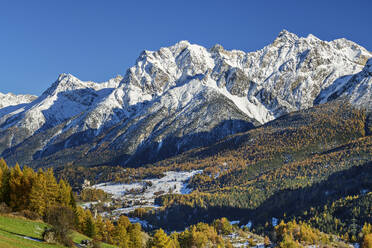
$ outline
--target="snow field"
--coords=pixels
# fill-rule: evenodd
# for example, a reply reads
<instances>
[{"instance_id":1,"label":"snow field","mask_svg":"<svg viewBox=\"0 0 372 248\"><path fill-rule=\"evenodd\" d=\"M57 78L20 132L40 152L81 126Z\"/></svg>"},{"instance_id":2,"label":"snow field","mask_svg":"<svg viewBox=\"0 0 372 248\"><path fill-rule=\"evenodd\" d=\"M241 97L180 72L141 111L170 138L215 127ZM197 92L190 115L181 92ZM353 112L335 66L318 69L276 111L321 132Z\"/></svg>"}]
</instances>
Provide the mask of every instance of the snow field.
<instances>
[{"instance_id":1,"label":"snow field","mask_svg":"<svg viewBox=\"0 0 372 248\"><path fill-rule=\"evenodd\" d=\"M166 175L161 178L147 179L137 182L129 184L113 183L103 183L91 186L94 188L103 190L107 193L112 194L114 199L122 200L128 202L129 206L124 208L120 208L113 211L115 215L124 213L125 215L139 207L148 207L155 208L160 207L154 204L155 198L159 195L168 193L181 194L188 194L193 191L188 186L188 180L193 176L202 172L202 170L193 170L195 171L181 172L170 171L163 173Z\"/></svg>"}]
</instances>

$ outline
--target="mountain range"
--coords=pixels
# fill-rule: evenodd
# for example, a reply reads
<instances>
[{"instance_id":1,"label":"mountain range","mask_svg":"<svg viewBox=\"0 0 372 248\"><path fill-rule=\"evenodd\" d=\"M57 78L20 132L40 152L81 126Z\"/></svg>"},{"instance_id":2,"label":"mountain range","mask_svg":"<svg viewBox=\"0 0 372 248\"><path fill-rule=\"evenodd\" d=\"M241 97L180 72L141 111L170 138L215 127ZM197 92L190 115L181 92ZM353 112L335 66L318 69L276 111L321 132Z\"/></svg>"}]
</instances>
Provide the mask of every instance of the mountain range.
<instances>
[{"instance_id":1,"label":"mountain range","mask_svg":"<svg viewBox=\"0 0 372 248\"><path fill-rule=\"evenodd\" d=\"M109 164L135 166L157 161L197 147L209 145L229 135L246 131L271 121L286 114L336 100L346 101L358 108L372 109L372 53L354 42L344 39L323 41L312 35L300 37L283 29L272 43L257 51L249 52L226 50L219 44L209 49L182 40L173 46L161 48L157 51L143 51L133 66L126 71L124 77L118 76L103 83L85 82L69 74L63 74L39 97L27 95L0 94L0 157L4 157L11 165L17 162L35 167L67 165L96 165Z\"/></svg>"}]
</instances>

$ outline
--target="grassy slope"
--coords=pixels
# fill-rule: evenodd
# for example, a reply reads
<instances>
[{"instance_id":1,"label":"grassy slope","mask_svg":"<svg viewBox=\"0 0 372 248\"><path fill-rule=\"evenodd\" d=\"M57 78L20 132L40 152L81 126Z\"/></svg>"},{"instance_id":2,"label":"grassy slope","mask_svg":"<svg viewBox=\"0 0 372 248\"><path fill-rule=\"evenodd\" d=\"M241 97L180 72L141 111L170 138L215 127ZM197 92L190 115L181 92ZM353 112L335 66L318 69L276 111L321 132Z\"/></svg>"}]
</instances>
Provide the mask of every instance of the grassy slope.
<instances>
[{"instance_id":1,"label":"grassy slope","mask_svg":"<svg viewBox=\"0 0 372 248\"><path fill-rule=\"evenodd\" d=\"M32 238L41 239L41 235L44 229L47 225L41 222L27 220L19 218L0 216L0 247L18 247L22 248L23 247L27 248L36 247L64 247L59 245L53 245L26 239L22 236L27 236Z\"/></svg>"},{"instance_id":2,"label":"grassy slope","mask_svg":"<svg viewBox=\"0 0 372 248\"><path fill-rule=\"evenodd\" d=\"M27 220L22 218L11 217L7 216L0 216L0 248L51 248L61 248L65 246L43 243L45 242L39 242L27 239L22 236L25 236L37 239L41 239L42 232L47 225L43 222ZM87 237L79 233L73 232L73 241L76 243L80 243L80 241L84 239L88 239ZM106 248L115 247L107 244L102 244L102 248Z\"/></svg>"}]
</instances>

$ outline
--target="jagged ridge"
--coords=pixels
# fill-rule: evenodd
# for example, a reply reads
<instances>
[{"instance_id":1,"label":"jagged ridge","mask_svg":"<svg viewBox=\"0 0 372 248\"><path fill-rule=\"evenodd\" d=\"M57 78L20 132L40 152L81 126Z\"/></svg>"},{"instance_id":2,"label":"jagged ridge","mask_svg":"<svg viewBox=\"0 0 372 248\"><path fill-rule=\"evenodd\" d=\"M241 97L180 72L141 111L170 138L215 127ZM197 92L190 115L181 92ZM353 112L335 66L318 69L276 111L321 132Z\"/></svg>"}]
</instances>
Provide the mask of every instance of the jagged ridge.
<instances>
[{"instance_id":1,"label":"jagged ridge","mask_svg":"<svg viewBox=\"0 0 372 248\"><path fill-rule=\"evenodd\" d=\"M345 39L340 39L328 42L319 39L312 35L304 38L283 30L273 43L256 52L228 51L218 44L209 49L183 41L155 52L147 51L142 52L134 66L128 69L124 77L118 77L103 83L83 82L69 74L62 74L54 84L34 101L11 112L0 112L0 153L12 162L16 161L33 165L44 165L58 161L62 163L89 164L116 163L137 165L176 154L194 147L209 144L230 134L247 130L290 112L311 107L315 104L329 101L339 97L349 97L352 103L362 107L371 108L370 94L362 94L361 87L372 89L369 71L371 60L364 66L372 54L359 45Z\"/></svg>"}]
</instances>

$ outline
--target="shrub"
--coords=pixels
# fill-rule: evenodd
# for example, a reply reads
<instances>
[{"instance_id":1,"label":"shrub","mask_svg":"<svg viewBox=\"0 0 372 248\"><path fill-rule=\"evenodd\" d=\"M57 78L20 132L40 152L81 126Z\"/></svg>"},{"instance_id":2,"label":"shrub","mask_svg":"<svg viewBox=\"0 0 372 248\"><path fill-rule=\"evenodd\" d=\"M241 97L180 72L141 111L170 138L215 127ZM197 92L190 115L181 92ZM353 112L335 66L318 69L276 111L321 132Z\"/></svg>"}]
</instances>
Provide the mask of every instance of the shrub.
<instances>
[{"instance_id":1,"label":"shrub","mask_svg":"<svg viewBox=\"0 0 372 248\"><path fill-rule=\"evenodd\" d=\"M54 232L55 236L55 240L67 246L69 246L73 245L73 243L70 237L71 230L73 227L74 215L71 209L67 207L59 206L55 206L57 207L52 207L47 209L44 220L46 222L53 226L54 227L50 230Z\"/></svg>"},{"instance_id":2,"label":"shrub","mask_svg":"<svg viewBox=\"0 0 372 248\"><path fill-rule=\"evenodd\" d=\"M46 228L43 233L42 236L43 240L48 243L53 244L57 243L55 231L52 229L48 229Z\"/></svg>"},{"instance_id":3,"label":"shrub","mask_svg":"<svg viewBox=\"0 0 372 248\"><path fill-rule=\"evenodd\" d=\"M4 202L1 202L0 205L0 214L7 214L11 212L11 208Z\"/></svg>"},{"instance_id":4,"label":"shrub","mask_svg":"<svg viewBox=\"0 0 372 248\"><path fill-rule=\"evenodd\" d=\"M40 216L36 213L32 211L28 210L22 210L21 213L25 218L33 220L37 220L40 219Z\"/></svg>"}]
</instances>

